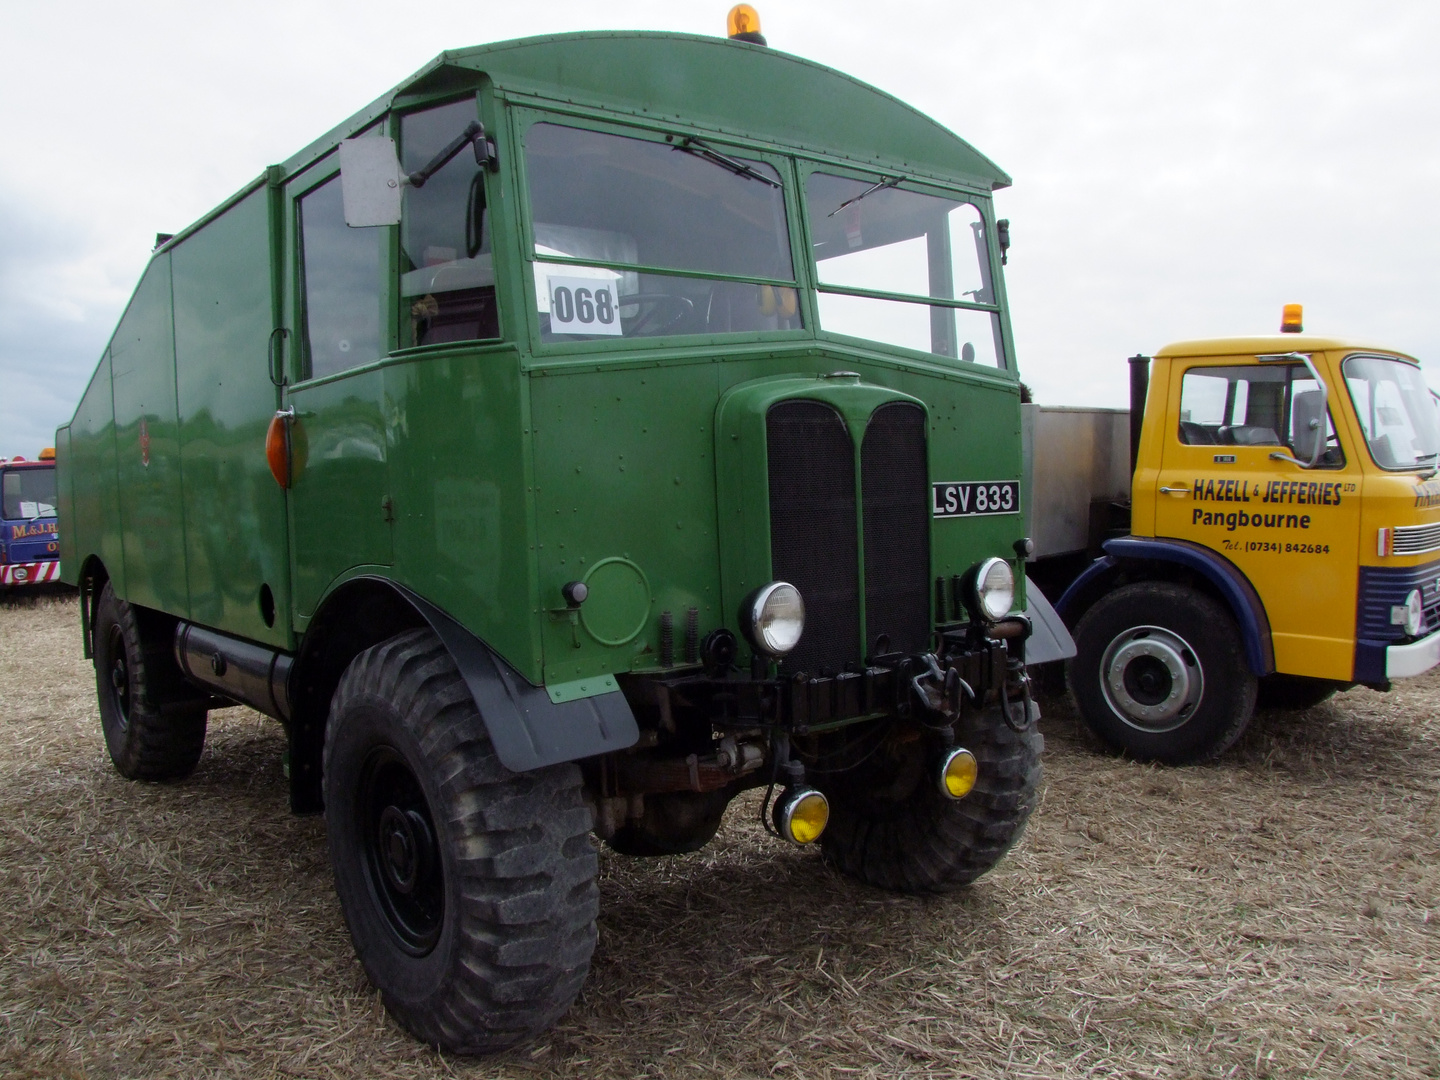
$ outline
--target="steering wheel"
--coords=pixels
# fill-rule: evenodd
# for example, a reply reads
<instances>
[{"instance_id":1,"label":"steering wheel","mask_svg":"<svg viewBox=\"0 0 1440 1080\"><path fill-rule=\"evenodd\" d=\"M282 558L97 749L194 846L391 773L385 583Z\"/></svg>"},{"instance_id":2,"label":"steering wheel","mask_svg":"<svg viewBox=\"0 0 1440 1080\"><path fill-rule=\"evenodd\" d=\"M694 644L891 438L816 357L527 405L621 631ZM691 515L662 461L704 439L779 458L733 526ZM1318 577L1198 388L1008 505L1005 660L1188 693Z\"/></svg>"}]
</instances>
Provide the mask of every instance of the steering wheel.
<instances>
[{"instance_id":1,"label":"steering wheel","mask_svg":"<svg viewBox=\"0 0 1440 1080\"><path fill-rule=\"evenodd\" d=\"M639 312L626 328L626 336L637 336L643 333L660 312L669 310L670 314L650 333L660 335L674 329L694 315L696 306L690 298L676 294L653 292L624 295L619 296L619 304L621 308L633 305L648 305L649 309Z\"/></svg>"}]
</instances>

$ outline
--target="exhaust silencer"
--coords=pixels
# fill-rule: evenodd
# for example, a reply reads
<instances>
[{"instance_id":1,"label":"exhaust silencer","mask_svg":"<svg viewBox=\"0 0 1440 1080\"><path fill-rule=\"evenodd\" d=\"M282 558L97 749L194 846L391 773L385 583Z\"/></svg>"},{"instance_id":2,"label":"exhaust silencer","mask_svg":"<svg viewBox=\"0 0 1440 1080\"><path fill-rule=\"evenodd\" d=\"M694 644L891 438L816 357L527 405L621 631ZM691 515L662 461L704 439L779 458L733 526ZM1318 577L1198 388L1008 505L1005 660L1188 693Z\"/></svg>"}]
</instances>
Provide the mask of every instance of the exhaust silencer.
<instances>
[{"instance_id":1,"label":"exhaust silencer","mask_svg":"<svg viewBox=\"0 0 1440 1080\"><path fill-rule=\"evenodd\" d=\"M174 646L175 659L184 674L194 682L283 722L291 719L291 705L288 684L293 658L288 654L181 621L176 628Z\"/></svg>"}]
</instances>

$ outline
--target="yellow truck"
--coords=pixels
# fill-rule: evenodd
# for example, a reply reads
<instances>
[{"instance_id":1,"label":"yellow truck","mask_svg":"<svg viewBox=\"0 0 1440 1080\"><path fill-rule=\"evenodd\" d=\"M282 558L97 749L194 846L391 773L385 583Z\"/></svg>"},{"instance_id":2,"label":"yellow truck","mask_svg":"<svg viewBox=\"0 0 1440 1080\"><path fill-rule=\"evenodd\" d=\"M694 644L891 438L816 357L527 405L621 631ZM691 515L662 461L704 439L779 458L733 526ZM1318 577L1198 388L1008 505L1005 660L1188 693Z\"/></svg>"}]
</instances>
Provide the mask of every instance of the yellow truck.
<instances>
[{"instance_id":1,"label":"yellow truck","mask_svg":"<svg viewBox=\"0 0 1440 1080\"><path fill-rule=\"evenodd\" d=\"M1086 724L1114 751L1179 765L1216 757L1240 737L1257 704L1303 709L1353 684L1386 690L1394 679L1418 675L1440 662L1440 433L1435 404L1416 359L1383 346L1302 334L1299 305L1287 305L1280 336L1181 342L1131 362L1131 410L1027 409L1032 550L1028 576L1057 600L1055 608L1074 636L1076 653L1066 664L1066 680Z\"/></svg>"}]
</instances>

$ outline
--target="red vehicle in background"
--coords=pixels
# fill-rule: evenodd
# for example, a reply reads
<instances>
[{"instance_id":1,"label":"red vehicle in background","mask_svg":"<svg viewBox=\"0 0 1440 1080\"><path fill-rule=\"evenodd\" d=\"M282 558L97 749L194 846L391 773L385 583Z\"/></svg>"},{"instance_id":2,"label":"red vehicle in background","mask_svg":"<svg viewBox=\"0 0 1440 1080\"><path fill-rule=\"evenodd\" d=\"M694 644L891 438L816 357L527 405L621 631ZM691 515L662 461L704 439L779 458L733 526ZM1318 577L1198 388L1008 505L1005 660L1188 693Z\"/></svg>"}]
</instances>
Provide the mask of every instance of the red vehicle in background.
<instances>
[{"instance_id":1,"label":"red vehicle in background","mask_svg":"<svg viewBox=\"0 0 1440 1080\"><path fill-rule=\"evenodd\" d=\"M7 591L16 587L60 582L59 543L57 533L54 448L45 448L36 462L17 457L7 461L0 457L0 587Z\"/></svg>"}]
</instances>

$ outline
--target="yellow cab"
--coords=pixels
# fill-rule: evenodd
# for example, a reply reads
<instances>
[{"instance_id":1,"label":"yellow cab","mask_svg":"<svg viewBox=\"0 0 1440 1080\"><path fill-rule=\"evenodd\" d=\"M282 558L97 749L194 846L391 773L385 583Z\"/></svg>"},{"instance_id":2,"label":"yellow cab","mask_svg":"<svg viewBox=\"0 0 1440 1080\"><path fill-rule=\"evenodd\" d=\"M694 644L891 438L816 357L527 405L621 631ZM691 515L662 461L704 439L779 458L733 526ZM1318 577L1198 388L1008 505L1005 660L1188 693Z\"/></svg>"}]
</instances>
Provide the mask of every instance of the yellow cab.
<instances>
[{"instance_id":1,"label":"yellow cab","mask_svg":"<svg viewBox=\"0 0 1440 1080\"><path fill-rule=\"evenodd\" d=\"M1440 432L1435 401L1415 358L1381 346L1301 334L1299 305L1287 305L1281 336L1180 342L1159 351L1140 380L1143 412L1133 387L1131 516L1128 534L1105 539L1102 551L1067 587L1055 607L1074 634L1076 654L1067 664L1067 680L1086 723L1111 747L1142 759L1184 763L1213 758L1237 740L1257 704L1304 708L1356 683L1387 690L1391 680L1421 674L1440 662Z\"/></svg>"}]
</instances>

